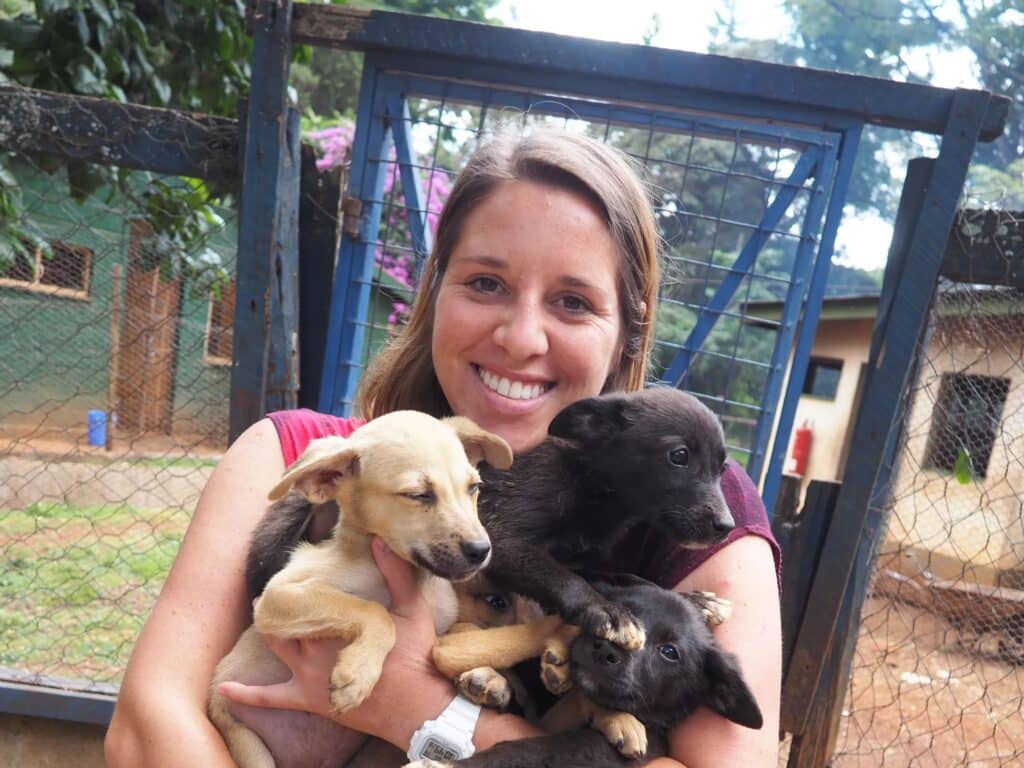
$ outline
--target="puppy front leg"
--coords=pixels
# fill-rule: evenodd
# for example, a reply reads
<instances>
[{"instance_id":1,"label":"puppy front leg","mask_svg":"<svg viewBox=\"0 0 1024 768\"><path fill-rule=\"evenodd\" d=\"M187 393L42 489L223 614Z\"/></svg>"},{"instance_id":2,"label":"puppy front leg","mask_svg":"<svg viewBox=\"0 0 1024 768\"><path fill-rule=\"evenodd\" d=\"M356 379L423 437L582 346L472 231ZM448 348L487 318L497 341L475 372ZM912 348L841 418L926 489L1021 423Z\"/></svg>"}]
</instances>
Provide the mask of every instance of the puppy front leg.
<instances>
[{"instance_id":1,"label":"puppy front leg","mask_svg":"<svg viewBox=\"0 0 1024 768\"><path fill-rule=\"evenodd\" d=\"M495 547L486 574L501 589L523 595L537 601L546 612L559 614L569 623L580 627L584 633L598 636L629 650L635 650L644 646L645 636L643 627L629 610L606 599L584 579L560 563L545 549L528 545L504 543Z\"/></svg>"},{"instance_id":2,"label":"puppy front leg","mask_svg":"<svg viewBox=\"0 0 1024 768\"><path fill-rule=\"evenodd\" d=\"M335 714L340 714L361 704L372 690L379 678L384 660L395 643L395 629L388 611L380 604L355 597L324 584L313 582L275 584L272 581L257 604L254 615L254 626L262 633L290 639L305 638L336 637L347 641L348 645L340 651L331 675L330 700Z\"/></svg>"},{"instance_id":3,"label":"puppy front leg","mask_svg":"<svg viewBox=\"0 0 1024 768\"><path fill-rule=\"evenodd\" d=\"M623 757L632 760L640 759L646 754L648 745L646 727L631 714L606 709L592 702L577 690L573 690L559 700L542 718L541 725L545 730L556 734L569 732L588 724L595 730L602 734L609 744L615 747Z\"/></svg>"},{"instance_id":4,"label":"puppy front leg","mask_svg":"<svg viewBox=\"0 0 1024 768\"><path fill-rule=\"evenodd\" d=\"M539 656L546 640L563 622L558 616L547 616L530 623L450 634L437 638L433 651L435 666L447 677L453 680L463 673L476 668L488 666L498 669L509 668L522 661Z\"/></svg>"}]
</instances>

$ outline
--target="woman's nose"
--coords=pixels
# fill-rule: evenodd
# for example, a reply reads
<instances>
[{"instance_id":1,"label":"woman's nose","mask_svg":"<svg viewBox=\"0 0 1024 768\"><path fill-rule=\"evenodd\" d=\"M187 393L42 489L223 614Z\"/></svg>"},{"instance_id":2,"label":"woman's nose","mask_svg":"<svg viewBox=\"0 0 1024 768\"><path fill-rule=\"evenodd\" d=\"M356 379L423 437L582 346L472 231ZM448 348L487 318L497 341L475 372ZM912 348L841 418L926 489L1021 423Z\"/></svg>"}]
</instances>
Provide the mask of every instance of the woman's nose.
<instances>
[{"instance_id":1,"label":"woman's nose","mask_svg":"<svg viewBox=\"0 0 1024 768\"><path fill-rule=\"evenodd\" d=\"M531 304L517 303L511 307L495 331L494 337L497 344L502 347L511 358L521 360L544 354L548 351L548 338L543 309Z\"/></svg>"}]
</instances>

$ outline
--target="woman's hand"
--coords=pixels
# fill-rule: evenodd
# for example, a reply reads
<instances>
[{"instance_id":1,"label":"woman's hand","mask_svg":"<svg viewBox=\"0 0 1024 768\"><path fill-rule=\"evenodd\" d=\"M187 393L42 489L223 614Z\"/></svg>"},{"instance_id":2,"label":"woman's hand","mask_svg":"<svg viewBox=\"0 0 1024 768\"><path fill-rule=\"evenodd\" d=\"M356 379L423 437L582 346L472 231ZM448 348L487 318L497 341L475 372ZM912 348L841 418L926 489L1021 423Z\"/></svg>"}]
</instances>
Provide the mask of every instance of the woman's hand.
<instances>
[{"instance_id":1,"label":"woman's hand","mask_svg":"<svg viewBox=\"0 0 1024 768\"><path fill-rule=\"evenodd\" d=\"M387 584L392 600L391 615L396 627L396 644L385 660L381 676L370 697L355 709L333 719L344 726L388 740L403 749L407 748L412 733L426 720L438 715L454 695L454 689L434 668L430 653L436 638L431 607L422 596L413 567L393 553L380 539L374 539L372 549L375 560ZM329 676L344 642L336 639L288 640L265 636L266 645L292 670L292 678L286 682L267 686L249 686L233 682L222 683L219 692L233 702L256 707L299 710L332 717L329 698ZM242 721L249 722L244 706L237 713Z\"/></svg>"}]
</instances>

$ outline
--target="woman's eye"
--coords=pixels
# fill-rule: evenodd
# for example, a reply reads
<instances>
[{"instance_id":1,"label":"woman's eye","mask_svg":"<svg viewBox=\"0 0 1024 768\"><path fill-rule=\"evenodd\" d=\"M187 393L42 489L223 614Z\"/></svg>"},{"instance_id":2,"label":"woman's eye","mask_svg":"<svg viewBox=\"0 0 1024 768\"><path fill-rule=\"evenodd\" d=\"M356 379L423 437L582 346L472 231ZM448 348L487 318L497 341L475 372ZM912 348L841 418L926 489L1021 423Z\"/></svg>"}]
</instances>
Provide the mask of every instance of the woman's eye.
<instances>
[{"instance_id":1,"label":"woman's eye","mask_svg":"<svg viewBox=\"0 0 1024 768\"><path fill-rule=\"evenodd\" d=\"M481 293L494 293L501 289L499 281L491 277L484 276L475 278L469 281L469 286Z\"/></svg>"},{"instance_id":2,"label":"woman's eye","mask_svg":"<svg viewBox=\"0 0 1024 768\"><path fill-rule=\"evenodd\" d=\"M679 661L679 655L678 650L674 646L666 644L667 645L660 645L658 648L660 655L667 660L675 662Z\"/></svg>"},{"instance_id":3,"label":"woman's eye","mask_svg":"<svg viewBox=\"0 0 1024 768\"><path fill-rule=\"evenodd\" d=\"M493 609L499 612L506 612L510 607L508 600L503 596L499 594L490 594L482 597L481 599L489 605Z\"/></svg>"},{"instance_id":4,"label":"woman's eye","mask_svg":"<svg viewBox=\"0 0 1024 768\"><path fill-rule=\"evenodd\" d=\"M685 447L680 447L669 452L668 457L669 462L675 466L686 467L689 461L689 450Z\"/></svg>"},{"instance_id":5,"label":"woman's eye","mask_svg":"<svg viewBox=\"0 0 1024 768\"><path fill-rule=\"evenodd\" d=\"M566 295L560 299L562 306L571 313L583 313L590 312L591 308L588 302L580 296L572 295Z\"/></svg>"}]
</instances>

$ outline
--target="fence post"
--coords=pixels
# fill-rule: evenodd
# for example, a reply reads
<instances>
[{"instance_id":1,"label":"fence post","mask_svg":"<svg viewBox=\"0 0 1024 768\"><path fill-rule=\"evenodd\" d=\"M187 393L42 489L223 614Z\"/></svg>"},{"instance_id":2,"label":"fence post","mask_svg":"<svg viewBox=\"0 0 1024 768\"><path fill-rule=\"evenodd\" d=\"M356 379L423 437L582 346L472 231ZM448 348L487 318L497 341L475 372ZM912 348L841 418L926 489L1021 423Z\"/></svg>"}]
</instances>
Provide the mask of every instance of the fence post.
<instances>
[{"instance_id":1,"label":"fence post","mask_svg":"<svg viewBox=\"0 0 1024 768\"><path fill-rule=\"evenodd\" d=\"M239 220L239 239L230 395L229 440L233 442L247 427L262 417L265 411L268 361L270 350L270 306L268 291L271 285L271 271L280 225L278 207L281 196L282 165L287 154L287 86L291 45L290 40L292 9L291 0L257 0L251 9L250 18L253 37L252 81L246 121L242 163L242 186Z\"/></svg>"},{"instance_id":2,"label":"fence post","mask_svg":"<svg viewBox=\"0 0 1024 768\"><path fill-rule=\"evenodd\" d=\"M815 683L807 690L804 670L788 668L784 693L783 718L795 736L789 763L790 768L807 768L823 764L833 750L859 629L860 617L875 552L882 533L884 521L880 519L880 497L887 493L894 452L901 436L906 404L902 388L892 396L893 417L875 466L875 477L865 503L863 530L853 539L856 545L851 570L843 571L841 591L834 627L823 651ZM907 320L893 320L901 308L898 298L912 276L911 246L928 213L924 203L933 196L934 160L920 158L910 161L897 216L878 315L873 333L866 393L872 388L872 377L880 366L884 346L893 335L908 326ZM919 343L927 327L923 315L913 344L908 351L906 383L916 377ZM807 649L819 627L812 627L814 613L801 628L793 659L799 654L806 660ZM917 284L914 290L928 292L923 311L927 314L937 281L937 272L927 284ZM838 574L831 572L827 579L816 580L814 591L836 590ZM826 547L841 536L848 536L842 521L837 521L827 534ZM845 485L858 469L854 467L844 478ZM859 413L857 427L860 432L863 415Z\"/></svg>"},{"instance_id":3,"label":"fence post","mask_svg":"<svg viewBox=\"0 0 1024 768\"><path fill-rule=\"evenodd\" d=\"M319 396L335 260L339 241L341 186L341 168L336 168L322 173L317 170L315 152L310 145L302 144L301 149L301 180L299 214L299 344L300 386L298 404L302 407L317 409Z\"/></svg>"}]
</instances>

